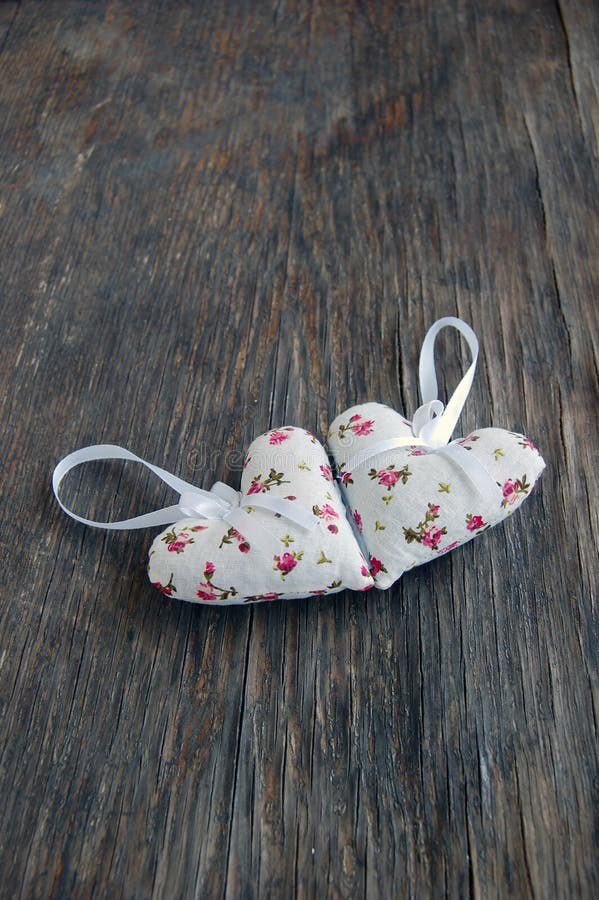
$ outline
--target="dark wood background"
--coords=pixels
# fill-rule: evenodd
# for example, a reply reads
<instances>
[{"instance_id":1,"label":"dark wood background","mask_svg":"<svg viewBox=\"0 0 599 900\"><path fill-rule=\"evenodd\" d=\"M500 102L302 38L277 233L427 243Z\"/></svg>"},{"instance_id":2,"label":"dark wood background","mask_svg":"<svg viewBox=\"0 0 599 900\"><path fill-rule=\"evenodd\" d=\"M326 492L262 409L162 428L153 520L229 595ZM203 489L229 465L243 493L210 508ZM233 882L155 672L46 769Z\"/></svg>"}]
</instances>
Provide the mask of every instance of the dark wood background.
<instances>
[{"instance_id":1,"label":"dark wood background","mask_svg":"<svg viewBox=\"0 0 599 900\"><path fill-rule=\"evenodd\" d=\"M0 334L2 495L0 641L0 892L7 897L522 897L598 897L597 643L598 243L599 16L592 0L352 2L32 2L0 3ZM523 513L474 543L408 575L391 590L223 611L169 601L150 588L144 569L151 533L108 534L81 527L59 512L48 483L57 458L87 443L114 441L204 487L221 477L238 484L239 453L270 425L299 424L323 434L333 416L355 402L378 399L411 413L417 405L417 354L427 327L443 314L459 314L472 323L482 343L482 359L461 429L492 424L524 431L539 443L549 466ZM98 516L150 509L165 497L140 470L105 468L71 479L78 510ZM448 384L456 381L467 352L450 336L443 339Z\"/></svg>"}]
</instances>

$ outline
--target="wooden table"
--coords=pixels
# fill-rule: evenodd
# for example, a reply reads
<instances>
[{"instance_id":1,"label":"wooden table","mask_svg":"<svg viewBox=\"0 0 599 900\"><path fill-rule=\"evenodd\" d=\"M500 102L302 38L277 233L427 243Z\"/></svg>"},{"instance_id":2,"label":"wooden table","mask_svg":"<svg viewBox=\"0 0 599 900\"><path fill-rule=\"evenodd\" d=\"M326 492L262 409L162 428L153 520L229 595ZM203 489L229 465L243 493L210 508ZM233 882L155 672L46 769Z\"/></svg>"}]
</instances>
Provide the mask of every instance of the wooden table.
<instances>
[{"instance_id":1,"label":"wooden table","mask_svg":"<svg viewBox=\"0 0 599 900\"><path fill-rule=\"evenodd\" d=\"M0 4L0 264L2 413L0 891L5 898L598 897L597 827L598 249L598 8L589 2L357 2L24 2ZM202 486L218 478L239 484L239 453L270 425L297 423L324 435L333 416L354 402L379 399L411 414L417 405L417 355L426 328L444 314L458 314L474 325L483 355L460 430L491 423L526 432L540 445L549 466L523 512L478 541L407 575L392 590L225 610L164 599L145 579L145 557L154 532L110 534L82 527L59 512L48 483L56 459L85 443L116 442ZM77 478L76 508L97 518L151 509L166 497L140 469L102 466ZM446 389L456 383L468 354L450 335L442 340Z\"/></svg>"}]
</instances>

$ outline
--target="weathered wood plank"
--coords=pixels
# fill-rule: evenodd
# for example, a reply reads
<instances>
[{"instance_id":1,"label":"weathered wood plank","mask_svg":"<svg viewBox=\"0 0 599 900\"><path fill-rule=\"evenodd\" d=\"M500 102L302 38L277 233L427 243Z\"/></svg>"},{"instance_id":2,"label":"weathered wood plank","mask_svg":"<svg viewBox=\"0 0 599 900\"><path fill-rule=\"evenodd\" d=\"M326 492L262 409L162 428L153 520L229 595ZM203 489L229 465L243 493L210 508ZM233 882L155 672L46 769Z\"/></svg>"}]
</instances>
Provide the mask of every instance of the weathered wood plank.
<instances>
[{"instance_id":1,"label":"weathered wood plank","mask_svg":"<svg viewBox=\"0 0 599 900\"><path fill-rule=\"evenodd\" d=\"M0 749L0 874L7 896L239 897L453 896L593 897L597 892L597 589L598 389L597 10L591 2L493 3L227 2L215 4L73 3L0 3L0 329L0 437L4 502L1 508L0 701L3 740ZM549 462L540 487L520 516L471 545L411 574L387 592L224 611L196 608L154 596L143 570L151 535L89 532L62 516L48 491L52 465L63 454L86 443L113 440L201 484L239 477L240 452L270 424L298 423L321 433L345 405L375 398L411 413L417 405L417 355L423 335L436 316L456 313L471 321L482 342L482 358L462 428L491 423L528 431ZM153 505L163 494L141 471L100 467L72 483L79 507L98 517ZM446 384L456 384L466 351L444 337Z\"/></svg>"}]
</instances>

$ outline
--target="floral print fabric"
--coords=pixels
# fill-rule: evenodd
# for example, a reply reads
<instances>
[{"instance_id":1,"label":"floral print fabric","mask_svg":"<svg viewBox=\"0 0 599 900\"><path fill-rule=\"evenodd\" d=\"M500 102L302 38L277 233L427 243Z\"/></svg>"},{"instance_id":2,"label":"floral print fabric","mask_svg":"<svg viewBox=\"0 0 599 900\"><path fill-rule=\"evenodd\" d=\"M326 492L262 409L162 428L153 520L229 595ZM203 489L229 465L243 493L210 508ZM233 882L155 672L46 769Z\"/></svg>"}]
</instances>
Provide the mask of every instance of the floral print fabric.
<instances>
[{"instance_id":1,"label":"floral print fabric","mask_svg":"<svg viewBox=\"0 0 599 900\"><path fill-rule=\"evenodd\" d=\"M221 519L185 519L169 527L154 540L150 551L148 571L151 582L166 596L201 603L221 605L295 598L336 592L345 589L366 590L374 585L369 567L353 535L339 489L333 477L325 450L312 434L300 428L288 426L270 431L253 442L246 455L241 482L241 493L249 498L267 495L297 503L317 517L317 526L309 532L277 513L255 506L246 508L243 513L252 517L252 535L256 534L256 522L262 527L266 540L256 540Z\"/></svg>"},{"instance_id":2,"label":"floral print fabric","mask_svg":"<svg viewBox=\"0 0 599 900\"><path fill-rule=\"evenodd\" d=\"M484 500L455 460L415 443L378 453L357 467L351 465L360 452L391 438L412 438L411 423L394 410L379 403L369 403L347 410L333 422L328 435L330 449L337 465L339 481L352 517L356 537L367 557L377 587L388 588L406 571L446 553L498 523L518 508L531 491L545 464L533 443L522 435L495 428L478 429L458 442L477 459L500 489L496 505Z\"/></svg>"},{"instance_id":3,"label":"floral print fabric","mask_svg":"<svg viewBox=\"0 0 599 900\"><path fill-rule=\"evenodd\" d=\"M397 412L382 404L370 403L350 409L334 421L329 432L329 444L337 469L338 487L323 446L308 432L292 426L275 429L258 438L250 447L243 466L241 494L257 505L244 508L243 513L252 517L252 527L232 526L222 519L184 519L165 530L152 544L149 561L149 579L166 596L195 602L222 605L295 598L336 592L345 589L388 588L406 571L446 553L489 529L517 509L529 494L545 465L533 442L519 434L495 428L477 429L457 442L478 461L498 488L494 502L482 496L454 458L417 443L379 452L360 463L360 453L390 439L412 437L411 424ZM298 504L317 518L317 526L309 532L284 516L258 506L260 496L275 497Z\"/></svg>"}]
</instances>

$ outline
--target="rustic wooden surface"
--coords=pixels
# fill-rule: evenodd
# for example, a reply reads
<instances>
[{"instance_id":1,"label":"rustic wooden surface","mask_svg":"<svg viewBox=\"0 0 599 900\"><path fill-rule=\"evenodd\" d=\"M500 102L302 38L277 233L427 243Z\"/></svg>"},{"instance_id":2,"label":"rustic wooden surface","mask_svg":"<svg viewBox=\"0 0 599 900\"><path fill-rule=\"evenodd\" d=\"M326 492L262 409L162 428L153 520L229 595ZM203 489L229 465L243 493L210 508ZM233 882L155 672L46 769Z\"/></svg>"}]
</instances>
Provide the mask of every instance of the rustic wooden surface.
<instances>
[{"instance_id":1,"label":"rustic wooden surface","mask_svg":"<svg viewBox=\"0 0 599 900\"><path fill-rule=\"evenodd\" d=\"M597 642L598 234L599 17L592 1L468 0L151 3L27 2L0 4L0 279L2 499L0 641L0 894L7 897L522 897L598 897ZM417 353L427 327L441 314L462 314L482 341L482 360L461 428L491 424L525 430L542 448L549 467L523 512L479 541L408 575L391 591L221 611L166 600L146 582L144 559L152 534L93 532L65 518L53 502L48 481L56 459L85 443L115 441L205 487L218 477L237 483L239 452L268 426L293 422L323 433L333 416L351 403L378 399L410 412L417 406ZM162 491L139 471L104 468L79 478L77 508L98 515L148 509L163 499ZM444 340L447 380L454 383L467 354L450 336Z\"/></svg>"}]
</instances>

